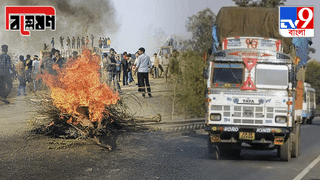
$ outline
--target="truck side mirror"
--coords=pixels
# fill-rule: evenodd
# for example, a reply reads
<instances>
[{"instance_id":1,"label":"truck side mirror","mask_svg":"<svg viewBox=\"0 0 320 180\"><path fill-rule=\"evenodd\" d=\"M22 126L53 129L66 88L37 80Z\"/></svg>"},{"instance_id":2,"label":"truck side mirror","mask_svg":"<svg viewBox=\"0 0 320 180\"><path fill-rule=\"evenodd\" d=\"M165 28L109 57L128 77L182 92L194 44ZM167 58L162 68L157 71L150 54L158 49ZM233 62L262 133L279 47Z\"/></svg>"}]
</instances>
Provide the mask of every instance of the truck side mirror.
<instances>
[{"instance_id":1,"label":"truck side mirror","mask_svg":"<svg viewBox=\"0 0 320 180\"><path fill-rule=\"evenodd\" d=\"M205 79L209 79L209 74L208 76L209 72L209 68L208 67L204 69L204 74L203 72L204 78Z\"/></svg>"}]
</instances>

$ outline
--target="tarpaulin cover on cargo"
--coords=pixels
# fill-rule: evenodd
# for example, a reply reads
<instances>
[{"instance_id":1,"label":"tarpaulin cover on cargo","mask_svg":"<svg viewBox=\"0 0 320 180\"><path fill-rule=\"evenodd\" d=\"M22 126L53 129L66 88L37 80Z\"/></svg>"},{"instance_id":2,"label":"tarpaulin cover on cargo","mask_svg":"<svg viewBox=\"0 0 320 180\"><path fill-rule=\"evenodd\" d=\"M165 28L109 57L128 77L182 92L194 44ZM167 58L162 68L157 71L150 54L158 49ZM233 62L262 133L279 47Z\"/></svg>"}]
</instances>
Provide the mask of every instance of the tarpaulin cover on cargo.
<instances>
[{"instance_id":1,"label":"tarpaulin cover on cargo","mask_svg":"<svg viewBox=\"0 0 320 180\"><path fill-rule=\"evenodd\" d=\"M218 27L218 36L221 42L224 38L231 37L241 36L258 37L262 37L280 39L284 48L283 51L289 54L290 52L291 38L283 38L279 33L278 20L279 22L278 12L278 8L249 7L222 7L219 12L216 19L216 23Z\"/></svg>"}]
</instances>

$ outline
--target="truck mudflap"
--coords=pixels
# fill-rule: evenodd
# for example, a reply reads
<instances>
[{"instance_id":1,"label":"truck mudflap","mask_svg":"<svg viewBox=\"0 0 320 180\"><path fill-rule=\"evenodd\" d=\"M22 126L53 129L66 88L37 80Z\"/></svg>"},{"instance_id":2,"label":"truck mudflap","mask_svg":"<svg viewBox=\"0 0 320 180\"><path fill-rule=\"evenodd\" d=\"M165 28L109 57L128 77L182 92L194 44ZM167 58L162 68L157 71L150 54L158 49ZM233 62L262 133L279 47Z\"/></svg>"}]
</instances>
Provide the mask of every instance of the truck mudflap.
<instances>
[{"instance_id":1,"label":"truck mudflap","mask_svg":"<svg viewBox=\"0 0 320 180\"><path fill-rule=\"evenodd\" d=\"M205 127L205 131L209 132L211 143L240 143L244 142L249 143L258 143L278 145L283 145L290 135L291 129L287 127L260 127L229 125L210 125Z\"/></svg>"}]
</instances>

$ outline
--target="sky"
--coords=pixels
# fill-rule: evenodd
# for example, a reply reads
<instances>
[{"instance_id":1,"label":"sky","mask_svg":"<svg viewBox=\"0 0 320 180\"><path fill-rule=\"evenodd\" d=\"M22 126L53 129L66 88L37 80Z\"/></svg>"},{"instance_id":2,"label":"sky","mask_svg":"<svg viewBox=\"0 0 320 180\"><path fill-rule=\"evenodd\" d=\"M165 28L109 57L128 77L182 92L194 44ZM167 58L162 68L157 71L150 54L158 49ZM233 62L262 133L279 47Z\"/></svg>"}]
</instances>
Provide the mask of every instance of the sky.
<instances>
[{"instance_id":1,"label":"sky","mask_svg":"<svg viewBox=\"0 0 320 180\"><path fill-rule=\"evenodd\" d=\"M141 46L145 47L147 55L151 55L157 50L157 46L152 43L152 38L158 33L162 31L166 35L168 36L172 34L188 34L185 25L189 17L208 7L216 14L222 6L236 6L232 0L163 0L159 1L153 0L135 0L131 1L127 0L114 0L112 1L116 11L115 18L116 16L116 22L120 22L120 26L117 33L108 33L106 34L112 38L112 45L116 50L116 51L121 53L125 51L133 53ZM315 36L313 39L313 43L312 47L316 48L316 53L310 55L312 59L316 59L320 61L320 36L317 30L320 29L320 18L320 11L316 8L320 7L320 0L288 0L284 5L293 6L315 6Z\"/></svg>"},{"instance_id":2,"label":"sky","mask_svg":"<svg viewBox=\"0 0 320 180\"><path fill-rule=\"evenodd\" d=\"M9 44L9 52L14 52L16 54L38 54L43 47L43 43L50 44L51 38L54 37L56 46L59 46L59 37L64 35L65 41L67 36L89 36L94 33L95 39L95 47L99 37L110 37L111 41L111 46L119 53L125 52L134 53L141 47L144 47L149 56L156 52L161 43L160 40L164 39L173 34L188 34L185 25L189 17L206 8L210 8L216 15L222 6L236 6L232 0L94 0L90 1L84 0L71 0L67 1L49 0L0 0L0 6L2 10L0 14L3 18L0 18L0 44ZM5 13L4 8L9 5L50 5L56 8L56 30L54 31L47 29L43 32L31 31L31 37L23 37L16 31L5 31ZM315 54L311 54L311 58L320 61L320 37L317 30L320 29L320 11L316 8L320 7L320 0L287 0L286 5L293 6L315 6L315 35L312 46L317 50Z\"/></svg>"}]
</instances>

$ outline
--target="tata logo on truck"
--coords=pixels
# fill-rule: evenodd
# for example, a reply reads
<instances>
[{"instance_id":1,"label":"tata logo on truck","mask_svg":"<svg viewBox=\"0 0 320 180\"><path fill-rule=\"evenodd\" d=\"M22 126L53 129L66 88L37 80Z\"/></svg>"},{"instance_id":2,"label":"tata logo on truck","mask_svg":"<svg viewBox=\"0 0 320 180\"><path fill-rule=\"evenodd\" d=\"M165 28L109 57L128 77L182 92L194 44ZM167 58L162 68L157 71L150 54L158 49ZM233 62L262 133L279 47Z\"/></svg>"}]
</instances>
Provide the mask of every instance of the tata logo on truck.
<instances>
[{"instance_id":1,"label":"tata logo on truck","mask_svg":"<svg viewBox=\"0 0 320 180\"><path fill-rule=\"evenodd\" d=\"M51 6L6 6L5 9L5 27L6 31L20 31L21 36L30 36L30 30L35 31L43 31L47 28L50 28L53 32L56 28L55 8Z\"/></svg>"},{"instance_id":2,"label":"tata logo on truck","mask_svg":"<svg viewBox=\"0 0 320 180\"><path fill-rule=\"evenodd\" d=\"M279 9L279 32L281 36L286 37L314 37L314 7L294 7L280 6Z\"/></svg>"}]
</instances>

